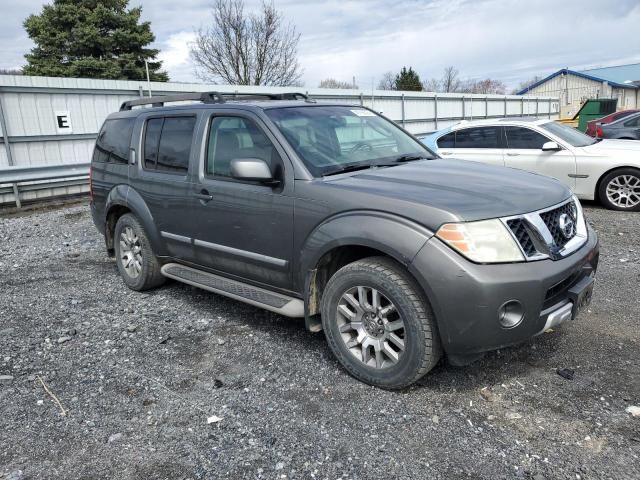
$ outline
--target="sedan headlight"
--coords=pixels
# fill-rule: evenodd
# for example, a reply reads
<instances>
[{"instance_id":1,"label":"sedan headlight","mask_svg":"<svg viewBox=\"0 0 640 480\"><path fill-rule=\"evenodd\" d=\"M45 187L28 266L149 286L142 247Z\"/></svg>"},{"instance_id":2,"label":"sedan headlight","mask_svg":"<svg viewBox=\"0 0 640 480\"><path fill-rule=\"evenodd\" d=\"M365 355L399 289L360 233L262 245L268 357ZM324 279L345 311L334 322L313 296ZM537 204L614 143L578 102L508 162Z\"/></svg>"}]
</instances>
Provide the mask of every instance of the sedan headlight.
<instances>
[{"instance_id":1,"label":"sedan headlight","mask_svg":"<svg viewBox=\"0 0 640 480\"><path fill-rule=\"evenodd\" d=\"M443 224L435 234L438 238L470 260L479 263L493 263L520 262L525 260L521 251L505 225L497 219L472 222Z\"/></svg>"}]
</instances>

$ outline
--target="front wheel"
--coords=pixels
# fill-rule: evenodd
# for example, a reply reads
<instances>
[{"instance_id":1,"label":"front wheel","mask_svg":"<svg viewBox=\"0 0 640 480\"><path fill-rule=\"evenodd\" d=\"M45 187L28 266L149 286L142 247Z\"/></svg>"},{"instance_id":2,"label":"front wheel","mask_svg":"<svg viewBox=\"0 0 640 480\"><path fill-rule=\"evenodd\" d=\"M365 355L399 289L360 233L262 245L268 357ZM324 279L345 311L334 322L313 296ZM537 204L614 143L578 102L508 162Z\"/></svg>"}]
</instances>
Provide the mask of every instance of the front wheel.
<instances>
[{"instance_id":1,"label":"front wheel","mask_svg":"<svg viewBox=\"0 0 640 480\"><path fill-rule=\"evenodd\" d=\"M605 176L600 183L599 192L599 198L603 205L609 209L623 211L640 211L640 170L632 168L623 168L612 171Z\"/></svg>"},{"instance_id":2,"label":"front wheel","mask_svg":"<svg viewBox=\"0 0 640 480\"><path fill-rule=\"evenodd\" d=\"M415 382L435 366L441 355L441 349L431 308L421 289L401 265L385 257L371 257L346 265L333 275L327 284L322 300L322 322L327 341L334 354L349 373L358 379L374 386L391 389L403 388Z\"/></svg>"}]
</instances>

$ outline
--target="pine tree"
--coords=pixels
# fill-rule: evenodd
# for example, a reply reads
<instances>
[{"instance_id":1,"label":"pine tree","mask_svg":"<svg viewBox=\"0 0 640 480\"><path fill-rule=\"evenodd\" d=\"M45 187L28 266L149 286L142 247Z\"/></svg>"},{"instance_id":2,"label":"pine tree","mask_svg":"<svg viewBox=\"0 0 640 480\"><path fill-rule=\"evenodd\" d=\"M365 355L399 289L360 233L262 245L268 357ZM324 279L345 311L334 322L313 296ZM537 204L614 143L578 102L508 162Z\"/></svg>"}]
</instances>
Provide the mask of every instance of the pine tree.
<instances>
[{"instance_id":1,"label":"pine tree","mask_svg":"<svg viewBox=\"0 0 640 480\"><path fill-rule=\"evenodd\" d=\"M423 87L418 74L410 66L407 71L407 67L403 67L400 73L396 75L395 80L395 90L414 91L422 91Z\"/></svg>"},{"instance_id":2,"label":"pine tree","mask_svg":"<svg viewBox=\"0 0 640 480\"><path fill-rule=\"evenodd\" d=\"M146 79L145 58L148 62L150 78L154 81L168 81L167 72L160 71L161 62L156 60L159 50L146 47L155 40L149 22L140 22L142 7L128 8L128 0L54 0L52 5L45 5L39 15L30 15L24 22L24 27L36 46L25 57L28 63L23 70L25 75L141 80Z\"/></svg>"}]
</instances>

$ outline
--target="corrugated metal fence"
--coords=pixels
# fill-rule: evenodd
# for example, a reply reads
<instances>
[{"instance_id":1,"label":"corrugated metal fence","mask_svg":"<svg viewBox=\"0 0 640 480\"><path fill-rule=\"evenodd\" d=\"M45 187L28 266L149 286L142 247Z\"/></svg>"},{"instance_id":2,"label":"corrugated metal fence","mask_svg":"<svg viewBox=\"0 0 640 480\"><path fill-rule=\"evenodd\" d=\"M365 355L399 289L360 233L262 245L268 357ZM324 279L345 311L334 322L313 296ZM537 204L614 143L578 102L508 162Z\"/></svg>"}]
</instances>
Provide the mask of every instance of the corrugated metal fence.
<instances>
[{"instance_id":1,"label":"corrugated metal fence","mask_svg":"<svg viewBox=\"0 0 640 480\"><path fill-rule=\"evenodd\" d=\"M2 172L13 167L33 167L34 171L43 166L74 164L84 164L90 161L94 142L102 122L109 113L117 111L123 101L148 94L148 85L144 82L0 75L0 134L4 149L0 146L0 204L16 202L16 182L8 183ZM322 101L362 104L381 112L415 134L425 133L446 127L464 119L475 119L511 116L536 116L557 118L558 98L522 96L456 94L438 94L423 92L374 91L260 87L153 82L149 85L154 96L179 92L216 91L233 93L302 91ZM19 197L24 201L80 193L87 190L86 178L58 179L19 182Z\"/></svg>"}]
</instances>

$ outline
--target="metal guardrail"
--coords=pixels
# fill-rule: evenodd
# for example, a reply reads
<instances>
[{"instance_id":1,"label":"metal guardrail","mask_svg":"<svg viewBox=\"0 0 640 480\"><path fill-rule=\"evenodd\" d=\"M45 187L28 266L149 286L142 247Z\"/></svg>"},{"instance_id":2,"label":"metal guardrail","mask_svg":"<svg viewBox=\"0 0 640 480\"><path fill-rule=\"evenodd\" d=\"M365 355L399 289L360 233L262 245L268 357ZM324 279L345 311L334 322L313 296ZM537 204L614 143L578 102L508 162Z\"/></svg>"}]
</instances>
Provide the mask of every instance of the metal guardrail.
<instances>
[{"instance_id":1,"label":"metal guardrail","mask_svg":"<svg viewBox=\"0 0 640 480\"><path fill-rule=\"evenodd\" d=\"M20 187L25 184L36 182L66 181L72 179L79 179L88 181L90 163L81 163L79 164L45 165L25 166L13 166L0 169L0 185L10 185L13 190L16 207L21 208L20 191Z\"/></svg>"}]
</instances>

